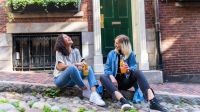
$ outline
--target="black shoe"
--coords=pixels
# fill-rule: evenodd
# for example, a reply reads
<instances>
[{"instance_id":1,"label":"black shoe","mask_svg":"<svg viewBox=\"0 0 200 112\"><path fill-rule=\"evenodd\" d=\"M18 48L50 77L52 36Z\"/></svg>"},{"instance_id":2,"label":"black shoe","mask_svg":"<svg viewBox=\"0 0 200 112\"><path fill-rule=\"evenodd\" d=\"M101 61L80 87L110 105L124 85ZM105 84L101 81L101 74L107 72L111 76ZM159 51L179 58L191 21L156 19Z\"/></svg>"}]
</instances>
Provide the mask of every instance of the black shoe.
<instances>
[{"instance_id":1,"label":"black shoe","mask_svg":"<svg viewBox=\"0 0 200 112\"><path fill-rule=\"evenodd\" d=\"M167 109L162 106L158 101L156 98L152 98L154 99L150 100L150 109L158 110L159 111L163 112L167 112Z\"/></svg>"}]
</instances>

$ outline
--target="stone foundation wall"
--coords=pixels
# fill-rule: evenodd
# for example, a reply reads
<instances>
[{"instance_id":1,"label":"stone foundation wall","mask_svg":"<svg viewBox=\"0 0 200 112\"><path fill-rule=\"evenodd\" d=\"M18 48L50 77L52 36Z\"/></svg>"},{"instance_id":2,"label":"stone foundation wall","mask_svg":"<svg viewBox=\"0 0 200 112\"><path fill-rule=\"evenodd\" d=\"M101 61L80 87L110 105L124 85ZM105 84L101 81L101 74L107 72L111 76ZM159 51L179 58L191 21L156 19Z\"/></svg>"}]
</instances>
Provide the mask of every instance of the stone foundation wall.
<instances>
[{"instance_id":1,"label":"stone foundation wall","mask_svg":"<svg viewBox=\"0 0 200 112\"><path fill-rule=\"evenodd\" d=\"M12 46L13 48L12 43L12 39L11 35L4 33L0 33L0 70L12 70L12 65L13 67L12 62Z\"/></svg>"},{"instance_id":2,"label":"stone foundation wall","mask_svg":"<svg viewBox=\"0 0 200 112\"><path fill-rule=\"evenodd\" d=\"M149 61L150 70L155 70L156 68L156 63L157 65L156 60L156 54L157 56L156 48L157 50L156 42L155 33L155 29L153 28L149 28L147 29L146 30L147 44L148 59Z\"/></svg>"}]
</instances>

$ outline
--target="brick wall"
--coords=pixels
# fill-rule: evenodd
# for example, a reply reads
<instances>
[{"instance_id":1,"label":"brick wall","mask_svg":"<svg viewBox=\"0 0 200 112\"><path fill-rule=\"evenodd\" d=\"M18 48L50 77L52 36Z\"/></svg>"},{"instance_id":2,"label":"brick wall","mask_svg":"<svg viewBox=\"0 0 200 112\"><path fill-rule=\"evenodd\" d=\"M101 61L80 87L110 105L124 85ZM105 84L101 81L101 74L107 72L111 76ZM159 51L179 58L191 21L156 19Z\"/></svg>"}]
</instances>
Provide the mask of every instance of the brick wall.
<instances>
[{"instance_id":1,"label":"brick wall","mask_svg":"<svg viewBox=\"0 0 200 112\"><path fill-rule=\"evenodd\" d=\"M175 2L160 2L159 5L160 11L161 33L161 37L162 45L161 45L163 60L164 68L164 72L166 75L185 74L196 74L200 73L200 41L200 8L193 5L188 6L184 7L179 7L175 6ZM153 27L152 24L153 19L152 21L153 15L152 17L150 8L151 10L152 3L150 0L146 0L146 24L147 28L149 28ZM200 2L199 5L200 7Z\"/></svg>"},{"instance_id":2,"label":"brick wall","mask_svg":"<svg viewBox=\"0 0 200 112\"><path fill-rule=\"evenodd\" d=\"M154 8L153 4L153 0L145 0L145 14L146 26L147 30L149 28L154 28L154 12L153 8Z\"/></svg>"},{"instance_id":3,"label":"brick wall","mask_svg":"<svg viewBox=\"0 0 200 112\"><path fill-rule=\"evenodd\" d=\"M82 0L81 6L81 10L84 12L84 16L82 17L69 17L65 18L63 17L57 18L59 17L55 18L46 18L48 17L34 18L35 19L31 18L19 18L15 19L15 21L13 22L20 23L28 23L32 22L36 23L41 22L78 22L76 21L81 22L83 21L86 22L88 21L88 31L92 32L93 29L92 24L93 26L92 19L92 0ZM1 3L0 8L0 31L1 33L5 33L6 31L6 25L7 21L6 19L6 15L3 9L3 5L2 5L5 0L0 0L0 5Z\"/></svg>"},{"instance_id":4,"label":"brick wall","mask_svg":"<svg viewBox=\"0 0 200 112\"><path fill-rule=\"evenodd\" d=\"M169 2L171 3L160 3L160 18L161 22L162 42L162 48L164 63L164 67L165 73L170 75L173 74L193 74L200 73L200 43L200 8L191 6L187 7L176 7L174 2Z\"/></svg>"}]
</instances>

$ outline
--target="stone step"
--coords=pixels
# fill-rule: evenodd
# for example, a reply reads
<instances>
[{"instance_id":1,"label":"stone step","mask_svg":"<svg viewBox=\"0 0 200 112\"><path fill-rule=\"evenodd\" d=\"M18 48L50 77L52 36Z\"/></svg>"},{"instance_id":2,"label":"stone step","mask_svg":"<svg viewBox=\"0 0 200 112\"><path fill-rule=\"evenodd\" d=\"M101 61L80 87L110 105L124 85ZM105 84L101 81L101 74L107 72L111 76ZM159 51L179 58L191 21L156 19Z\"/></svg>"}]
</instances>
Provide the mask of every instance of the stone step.
<instances>
[{"instance_id":1,"label":"stone step","mask_svg":"<svg viewBox=\"0 0 200 112\"><path fill-rule=\"evenodd\" d=\"M149 83L152 84L158 84L163 83L163 75L162 71L158 70L146 70L141 72L145 73L144 74L144 75ZM96 78L99 79L101 75L105 75L103 74L96 74Z\"/></svg>"},{"instance_id":2,"label":"stone step","mask_svg":"<svg viewBox=\"0 0 200 112\"><path fill-rule=\"evenodd\" d=\"M10 92L27 93L32 93L36 92L41 94L45 94L47 92L51 89L59 89L54 85L48 84L44 84L28 83L24 82L8 81L0 81L0 92ZM193 105L200 105L200 96L194 95L189 95L173 94L168 92L156 91L156 97L160 100L169 103L176 104L187 103ZM61 96L77 96L82 97L82 91L77 87L68 87L63 89L62 88ZM131 99L133 94L134 93L129 91L123 92L125 91L121 92L129 99ZM105 94L104 97L106 98L111 97L107 94Z\"/></svg>"}]
</instances>

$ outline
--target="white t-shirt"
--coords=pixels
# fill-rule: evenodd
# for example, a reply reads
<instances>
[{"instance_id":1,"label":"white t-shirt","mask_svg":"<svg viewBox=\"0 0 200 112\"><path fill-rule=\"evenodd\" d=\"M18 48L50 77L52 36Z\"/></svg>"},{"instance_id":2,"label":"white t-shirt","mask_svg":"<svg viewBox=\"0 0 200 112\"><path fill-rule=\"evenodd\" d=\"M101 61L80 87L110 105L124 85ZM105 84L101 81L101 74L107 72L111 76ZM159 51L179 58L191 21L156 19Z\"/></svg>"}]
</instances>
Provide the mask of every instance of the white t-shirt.
<instances>
[{"instance_id":1,"label":"white t-shirt","mask_svg":"<svg viewBox=\"0 0 200 112\"><path fill-rule=\"evenodd\" d=\"M71 64L82 62L81 61L82 58L79 51L77 48L73 48L75 49L72 49L71 54L70 52L69 56L64 56L61 52L57 51L56 52L56 61L54 69L54 74L53 72L54 77L56 77L60 75L63 71L59 71L56 67L56 66L58 63L59 62L60 62L66 65Z\"/></svg>"}]
</instances>

